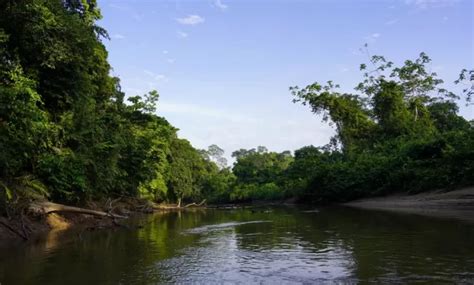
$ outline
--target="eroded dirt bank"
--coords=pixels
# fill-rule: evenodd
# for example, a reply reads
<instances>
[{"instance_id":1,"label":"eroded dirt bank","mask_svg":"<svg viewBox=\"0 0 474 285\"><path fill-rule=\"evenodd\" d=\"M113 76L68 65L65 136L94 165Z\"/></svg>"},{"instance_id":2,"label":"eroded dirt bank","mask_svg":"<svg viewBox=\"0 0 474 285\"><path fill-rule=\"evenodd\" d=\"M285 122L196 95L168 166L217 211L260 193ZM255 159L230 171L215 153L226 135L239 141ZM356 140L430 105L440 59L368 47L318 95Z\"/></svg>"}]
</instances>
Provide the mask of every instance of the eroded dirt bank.
<instances>
[{"instance_id":1,"label":"eroded dirt bank","mask_svg":"<svg viewBox=\"0 0 474 285\"><path fill-rule=\"evenodd\" d=\"M192 203L181 206L173 204L157 204L143 199L133 198L119 198L114 200L110 199L97 202L89 202L81 207L70 206L44 201L32 202L22 215L16 215L9 217L0 217L0 243L5 242L10 242L11 240L24 241L33 240L43 235L52 231L59 232L72 228L76 228L80 230L93 230L105 228L120 227L130 227L127 222L128 218L144 214L159 212L164 213L172 211L190 211L202 208L205 204L205 199L200 203Z\"/></svg>"},{"instance_id":2,"label":"eroded dirt bank","mask_svg":"<svg viewBox=\"0 0 474 285\"><path fill-rule=\"evenodd\" d=\"M444 191L434 191L411 195L404 194L358 200L343 204L346 206L368 209L392 211L411 214L416 214L439 217L454 218L474 222L474 186L448 192Z\"/></svg>"},{"instance_id":3,"label":"eroded dirt bank","mask_svg":"<svg viewBox=\"0 0 474 285\"><path fill-rule=\"evenodd\" d=\"M0 241L21 240L25 241L33 239L50 231L60 231L75 227L80 227L91 230L108 227L120 226L120 219L115 218L118 216L123 217L132 215L140 210L137 204L127 201L120 201L113 205L110 199L108 201L100 203L93 203L91 202L84 206L84 210L105 214L104 216L87 214L79 212L77 213L65 211L53 211L41 213L40 208L35 211L30 210L25 210L23 215L16 214L9 217L0 217ZM71 208L80 209L82 208L68 207ZM61 205L45 202L54 205Z\"/></svg>"}]
</instances>

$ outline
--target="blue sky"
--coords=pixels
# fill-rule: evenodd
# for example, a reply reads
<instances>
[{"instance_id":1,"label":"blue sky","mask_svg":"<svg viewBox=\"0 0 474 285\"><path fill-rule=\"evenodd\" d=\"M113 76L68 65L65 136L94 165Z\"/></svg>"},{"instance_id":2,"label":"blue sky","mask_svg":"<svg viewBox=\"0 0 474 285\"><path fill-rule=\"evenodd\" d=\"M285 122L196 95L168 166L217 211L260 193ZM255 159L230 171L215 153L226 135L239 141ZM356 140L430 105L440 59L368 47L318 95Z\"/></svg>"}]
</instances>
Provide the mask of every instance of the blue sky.
<instances>
[{"instance_id":1,"label":"blue sky","mask_svg":"<svg viewBox=\"0 0 474 285\"><path fill-rule=\"evenodd\" d=\"M128 96L143 94L155 88L161 94L157 113L165 117L180 130L179 135L190 140L195 147L204 148L214 143L224 148L228 156L233 150L264 145L275 151L292 150L311 144L318 146L326 144L335 131L307 108L292 103L288 87L332 80L340 84L345 91L351 91L360 79L359 64L367 61L367 54L360 49L368 42L370 53L383 55L396 63L415 58L423 50L434 60L429 67L448 83L446 87L457 90L452 84L461 69L474 67L474 0L402 0L398 1L300 0L205 0L201 1L107 0L99 0L104 19L100 23L110 34L111 40L106 42L114 75L121 77L122 88ZM461 114L469 119L474 119L474 106L466 107L462 101Z\"/></svg>"}]
</instances>

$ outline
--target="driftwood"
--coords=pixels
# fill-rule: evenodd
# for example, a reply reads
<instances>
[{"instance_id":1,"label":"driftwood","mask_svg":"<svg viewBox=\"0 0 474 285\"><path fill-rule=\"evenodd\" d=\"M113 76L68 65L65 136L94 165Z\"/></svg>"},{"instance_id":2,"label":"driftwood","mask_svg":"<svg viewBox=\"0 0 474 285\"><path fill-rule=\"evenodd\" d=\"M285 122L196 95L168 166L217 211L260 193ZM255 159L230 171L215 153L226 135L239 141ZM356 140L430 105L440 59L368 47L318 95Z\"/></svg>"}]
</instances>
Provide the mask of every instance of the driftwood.
<instances>
[{"instance_id":1,"label":"driftwood","mask_svg":"<svg viewBox=\"0 0 474 285\"><path fill-rule=\"evenodd\" d=\"M156 204L151 207L151 209L156 210L174 210L179 209L179 207L172 205L166 205L160 204Z\"/></svg>"},{"instance_id":2,"label":"driftwood","mask_svg":"<svg viewBox=\"0 0 474 285\"><path fill-rule=\"evenodd\" d=\"M179 202L177 205L167 204L152 204L151 209L158 210L183 210L188 208L197 207L201 207L206 203L206 199L205 198L202 202L198 203L192 203L182 206L180 206Z\"/></svg>"},{"instance_id":3,"label":"driftwood","mask_svg":"<svg viewBox=\"0 0 474 285\"><path fill-rule=\"evenodd\" d=\"M206 203L206 199L204 199L201 203L197 204L195 203L191 203L184 206L184 208L195 207L200 207Z\"/></svg>"},{"instance_id":4,"label":"driftwood","mask_svg":"<svg viewBox=\"0 0 474 285\"><path fill-rule=\"evenodd\" d=\"M30 206L30 211L40 214L47 215L53 213L70 213L83 214L95 216L115 218L126 218L125 216L99 211L88 209L76 207L68 206L60 204L49 202L33 202Z\"/></svg>"}]
</instances>

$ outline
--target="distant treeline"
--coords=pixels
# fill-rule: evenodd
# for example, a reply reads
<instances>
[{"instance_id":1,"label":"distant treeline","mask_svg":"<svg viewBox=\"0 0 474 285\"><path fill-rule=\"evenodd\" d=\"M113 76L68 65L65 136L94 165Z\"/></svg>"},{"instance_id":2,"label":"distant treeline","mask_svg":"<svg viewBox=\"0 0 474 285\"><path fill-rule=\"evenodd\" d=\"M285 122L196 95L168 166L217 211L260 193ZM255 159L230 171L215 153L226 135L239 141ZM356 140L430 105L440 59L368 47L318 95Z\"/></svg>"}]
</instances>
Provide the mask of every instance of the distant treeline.
<instances>
[{"instance_id":1,"label":"distant treeline","mask_svg":"<svg viewBox=\"0 0 474 285\"><path fill-rule=\"evenodd\" d=\"M294 100L310 107L313 113L320 115L322 119L335 127L336 134L325 147L307 146L295 151L294 157L289 152L277 153L269 152L264 148L234 152L237 161L233 168L236 181L229 196L229 200L280 199L296 197L301 201L317 203L341 202L369 196L384 195L396 192L407 192L411 193L439 189L450 189L474 184L474 121L468 121L458 114L457 101L465 102L470 110L474 109L471 102L474 95L474 70L462 70L459 79L454 82L462 88L459 95L440 87L443 82L435 73L428 71L429 57L423 52L415 61L408 60L399 68L381 56L371 56L370 67L364 64L360 66L364 79L355 89L355 94L338 92L339 86L330 81L325 85L314 83L302 89L295 87L290 88Z\"/></svg>"},{"instance_id":2,"label":"distant treeline","mask_svg":"<svg viewBox=\"0 0 474 285\"><path fill-rule=\"evenodd\" d=\"M102 42L109 35L96 22L101 16L95 0L9 0L0 2L0 204L0 214L4 214L33 199L45 197L58 202L78 203L93 199L121 196L145 198L156 201L178 202L182 200L197 201L205 198L216 203L295 198L308 202L334 202L401 191L414 192L474 184L474 125L458 115L457 98L462 95L469 105L473 92L474 71L463 70L457 83L467 86L459 96L440 87L443 82L428 70L429 58L424 54L414 61L407 61L399 68L379 56L372 57L370 67L361 64L364 79L353 94L339 92L336 84L329 82L325 85L315 83L304 88L290 87L295 101L308 106L336 129L336 134L325 147L304 147L292 153L288 151L281 153L270 152L264 147L233 152L236 161L232 168L227 168L222 149L213 144L206 150L197 150L187 141L177 137L177 130L155 112L159 104L156 90L142 96L127 97L121 90L119 79L110 75L111 68L107 60L107 52Z\"/></svg>"}]
</instances>

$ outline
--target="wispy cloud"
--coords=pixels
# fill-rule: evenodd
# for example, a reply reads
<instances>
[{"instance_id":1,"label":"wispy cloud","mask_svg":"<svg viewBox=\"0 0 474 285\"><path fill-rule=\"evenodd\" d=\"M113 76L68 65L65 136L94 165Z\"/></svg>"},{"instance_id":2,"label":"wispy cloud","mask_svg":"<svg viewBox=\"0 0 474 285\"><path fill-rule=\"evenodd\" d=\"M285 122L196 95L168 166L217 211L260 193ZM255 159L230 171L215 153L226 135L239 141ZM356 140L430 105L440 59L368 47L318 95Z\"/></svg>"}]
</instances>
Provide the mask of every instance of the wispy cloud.
<instances>
[{"instance_id":1,"label":"wispy cloud","mask_svg":"<svg viewBox=\"0 0 474 285\"><path fill-rule=\"evenodd\" d=\"M168 54L170 52L167 50L163 50L163 52L162 50L163 54Z\"/></svg>"},{"instance_id":2,"label":"wispy cloud","mask_svg":"<svg viewBox=\"0 0 474 285\"><path fill-rule=\"evenodd\" d=\"M203 23L205 20L204 18L198 15L189 15L186 17L182 18L178 18L176 19L178 23L185 25L195 25Z\"/></svg>"},{"instance_id":3,"label":"wispy cloud","mask_svg":"<svg viewBox=\"0 0 474 285\"><path fill-rule=\"evenodd\" d=\"M362 49L360 47L359 49L349 48L348 51L353 55L354 55L358 56L363 55Z\"/></svg>"},{"instance_id":4,"label":"wispy cloud","mask_svg":"<svg viewBox=\"0 0 474 285\"><path fill-rule=\"evenodd\" d=\"M121 34L114 34L110 37L113 39L121 40L126 38L125 37L125 36Z\"/></svg>"},{"instance_id":5,"label":"wispy cloud","mask_svg":"<svg viewBox=\"0 0 474 285\"><path fill-rule=\"evenodd\" d=\"M262 144L272 150L281 151L289 149L293 150L305 145L313 144L318 146L326 144L334 131L331 127L323 123L308 112L302 117L290 119L286 117L276 116L267 117L244 110L237 110L214 105L208 105L166 101L165 96L159 104L157 112L170 120L174 125L180 129L179 135L188 138L197 148L205 148L212 143L215 143L224 149L229 159L232 151L241 148L251 148ZM299 105L293 108L301 108Z\"/></svg>"},{"instance_id":6,"label":"wispy cloud","mask_svg":"<svg viewBox=\"0 0 474 285\"><path fill-rule=\"evenodd\" d=\"M368 42L366 43L374 43L376 42L379 37L380 39L381 34L377 33L374 33L366 37L365 36L365 40Z\"/></svg>"},{"instance_id":7,"label":"wispy cloud","mask_svg":"<svg viewBox=\"0 0 474 285\"><path fill-rule=\"evenodd\" d=\"M182 31L178 31L177 33L178 37L183 39L188 37L188 34Z\"/></svg>"},{"instance_id":8,"label":"wispy cloud","mask_svg":"<svg viewBox=\"0 0 474 285\"><path fill-rule=\"evenodd\" d=\"M459 0L405 0L406 5L410 5L414 6L419 9L441 8L445 7L452 6L459 2Z\"/></svg>"},{"instance_id":9,"label":"wispy cloud","mask_svg":"<svg viewBox=\"0 0 474 285\"><path fill-rule=\"evenodd\" d=\"M173 58L168 58L167 61L168 63L173 64L175 61L175 59Z\"/></svg>"},{"instance_id":10,"label":"wispy cloud","mask_svg":"<svg viewBox=\"0 0 474 285\"><path fill-rule=\"evenodd\" d=\"M165 75L161 74L158 74L148 70L144 70L143 73L152 79L158 81L168 81L168 79Z\"/></svg>"},{"instance_id":11,"label":"wispy cloud","mask_svg":"<svg viewBox=\"0 0 474 285\"><path fill-rule=\"evenodd\" d=\"M223 1L220 0L215 0L214 3L214 5L218 8L222 10L226 10L228 7L229 6L221 2Z\"/></svg>"},{"instance_id":12,"label":"wispy cloud","mask_svg":"<svg viewBox=\"0 0 474 285\"><path fill-rule=\"evenodd\" d=\"M115 3L111 3L107 5L113 9L115 9L124 13L127 13L131 18L137 22L141 22L143 20L144 16L144 14L143 13L139 13L134 10L133 6L124 5L121 3L119 4Z\"/></svg>"},{"instance_id":13,"label":"wispy cloud","mask_svg":"<svg viewBox=\"0 0 474 285\"><path fill-rule=\"evenodd\" d=\"M399 22L399 19L392 19L387 21L386 20L385 25L393 25Z\"/></svg>"},{"instance_id":14,"label":"wispy cloud","mask_svg":"<svg viewBox=\"0 0 474 285\"><path fill-rule=\"evenodd\" d=\"M133 13L132 17L135 21L140 22L143 20L144 16L143 14L139 13Z\"/></svg>"},{"instance_id":15,"label":"wispy cloud","mask_svg":"<svg viewBox=\"0 0 474 285\"><path fill-rule=\"evenodd\" d=\"M110 3L108 6L114 9L121 10L123 11L130 10L130 8L126 6L115 4L117 3Z\"/></svg>"},{"instance_id":16,"label":"wispy cloud","mask_svg":"<svg viewBox=\"0 0 474 285\"><path fill-rule=\"evenodd\" d=\"M254 122L256 119L252 118L245 114L241 114L233 113L228 110L215 109L215 108L194 104L176 103L172 103L162 102L159 107L160 112L168 113L185 114L191 116L191 115L198 116L211 117L215 119L226 120L237 122Z\"/></svg>"}]
</instances>

